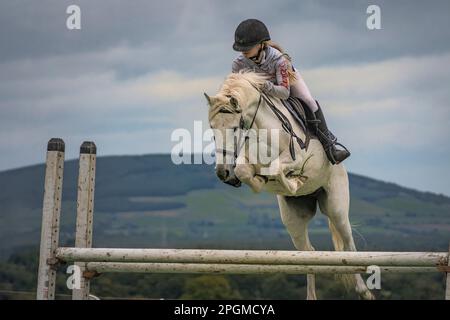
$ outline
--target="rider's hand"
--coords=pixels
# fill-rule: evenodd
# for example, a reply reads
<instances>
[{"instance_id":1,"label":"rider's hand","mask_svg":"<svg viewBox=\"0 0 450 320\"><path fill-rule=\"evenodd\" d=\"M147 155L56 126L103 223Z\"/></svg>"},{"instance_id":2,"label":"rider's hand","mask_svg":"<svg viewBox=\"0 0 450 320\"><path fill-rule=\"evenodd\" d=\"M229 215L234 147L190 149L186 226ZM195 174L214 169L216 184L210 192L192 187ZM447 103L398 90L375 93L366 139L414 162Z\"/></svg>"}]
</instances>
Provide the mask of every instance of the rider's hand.
<instances>
[{"instance_id":1,"label":"rider's hand","mask_svg":"<svg viewBox=\"0 0 450 320\"><path fill-rule=\"evenodd\" d=\"M262 91L266 93L270 93L270 92L273 88L274 84L270 81L267 80L262 87Z\"/></svg>"}]
</instances>

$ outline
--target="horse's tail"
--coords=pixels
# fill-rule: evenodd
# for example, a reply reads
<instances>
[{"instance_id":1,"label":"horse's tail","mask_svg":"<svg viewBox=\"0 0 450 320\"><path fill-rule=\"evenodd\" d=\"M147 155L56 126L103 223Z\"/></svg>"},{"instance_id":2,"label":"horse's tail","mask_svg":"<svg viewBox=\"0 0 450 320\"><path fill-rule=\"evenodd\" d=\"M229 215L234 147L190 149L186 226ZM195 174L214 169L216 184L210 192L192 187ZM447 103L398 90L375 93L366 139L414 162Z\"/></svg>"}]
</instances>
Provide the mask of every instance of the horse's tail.
<instances>
[{"instance_id":1,"label":"horse's tail","mask_svg":"<svg viewBox=\"0 0 450 320\"><path fill-rule=\"evenodd\" d=\"M329 226L331 232L333 245L336 251L344 251L344 243L336 228L329 218L328 220ZM335 278L343 282L344 285L347 290L351 290L355 288L356 286L356 279L354 275L352 274L337 274L336 273Z\"/></svg>"}]
</instances>

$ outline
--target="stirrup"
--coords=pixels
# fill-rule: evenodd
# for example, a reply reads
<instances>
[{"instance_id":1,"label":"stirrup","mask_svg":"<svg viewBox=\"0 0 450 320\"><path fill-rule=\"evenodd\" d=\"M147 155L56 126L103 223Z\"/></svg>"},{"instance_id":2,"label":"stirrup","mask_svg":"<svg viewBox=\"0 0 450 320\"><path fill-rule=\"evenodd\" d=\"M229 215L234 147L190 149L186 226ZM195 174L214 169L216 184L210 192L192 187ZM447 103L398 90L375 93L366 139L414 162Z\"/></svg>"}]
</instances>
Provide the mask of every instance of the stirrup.
<instances>
[{"instance_id":1,"label":"stirrup","mask_svg":"<svg viewBox=\"0 0 450 320\"><path fill-rule=\"evenodd\" d=\"M341 147L350 154L350 152L345 146L338 142L335 142L334 145L339 145Z\"/></svg>"},{"instance_id":2,"label":"stirrup","mask_svg":"<svg viewBox=\"0 0 450 320\"><path fill-rule=\"evenodd\" d=\"M350 152L345 146L338 142L335 142L334 144L325 150L325 151L330 162L334 165L340 164L342 162L349 157L351 153ZM348 152L349 156L348 156L344 159L340 161L337 161L334 156L332 150L332 146L336 146L337 145L341 147L346 151Z\"/></svg>"}]
</instances>

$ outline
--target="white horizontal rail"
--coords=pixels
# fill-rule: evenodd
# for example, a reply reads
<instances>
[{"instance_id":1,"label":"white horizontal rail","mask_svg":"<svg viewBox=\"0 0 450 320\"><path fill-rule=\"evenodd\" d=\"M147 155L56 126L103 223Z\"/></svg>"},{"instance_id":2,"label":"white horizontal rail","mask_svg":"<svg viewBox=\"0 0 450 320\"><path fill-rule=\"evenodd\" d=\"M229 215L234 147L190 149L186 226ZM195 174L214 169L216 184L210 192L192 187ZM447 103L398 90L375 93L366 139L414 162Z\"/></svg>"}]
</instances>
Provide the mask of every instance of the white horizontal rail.
<instances>
[{"instance_id":1,"label":"white horizontal rail","mask_svg":"<svg viewBox=\"0 0 450 320\"><path fill-rule=\"evenodd\" d=\"M98 273L113 272L150 273L201 273L224 274L261 274L274 273L297 274L320 274L324 273L339 274L366 273L366 266L349 266L305 265L270 265L248 264L215 264L193 263L151 263L97 262L89 262L86 267L88 271L94 271ZM387 266L380 266L380 272L399 273L411 273L438 272L437 268L433 267L425 267L421 266L411 267Z\"/></svg>"},{"instance_id":2,"label":"white horizontal rail","mask_svg":"<svg viewBox=\"0 0 450 320\"><path fill-rule=\"evenodd\" d=\"M443 252L368 252L328 251L276 251L254 250L210 250L188 249L130 249L96 248L57 248L56 257L61 260L66 261L89 262L141 262L164 263L243 264L297 265L364 266L374 265L383 266L413 266L432 267L447 265L449 253Z\"/></svg>"}]
</instances>

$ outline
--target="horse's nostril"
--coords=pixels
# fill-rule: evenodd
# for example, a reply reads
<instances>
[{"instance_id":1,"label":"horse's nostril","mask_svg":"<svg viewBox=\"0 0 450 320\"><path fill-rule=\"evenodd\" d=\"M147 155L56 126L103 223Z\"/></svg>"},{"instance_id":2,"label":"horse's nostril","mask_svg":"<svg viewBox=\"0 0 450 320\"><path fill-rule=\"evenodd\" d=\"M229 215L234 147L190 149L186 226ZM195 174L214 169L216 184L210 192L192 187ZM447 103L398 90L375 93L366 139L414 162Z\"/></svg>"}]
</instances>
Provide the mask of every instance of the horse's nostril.
<instances>
[{"instance_id":1,"label":"horse's nostril","mask_svg":"<svg viewBox=\"0 0 450 320\"><path fill-rule=\"evenodd\" d=\"M227 179L228 178L230 174L229 170L225 170L225 175L224 179Z\"/></svg>"}]
</instances>

